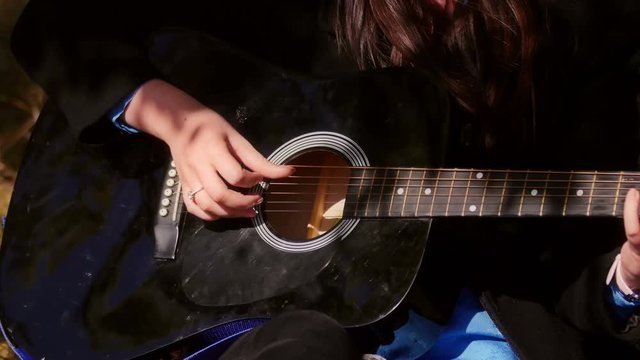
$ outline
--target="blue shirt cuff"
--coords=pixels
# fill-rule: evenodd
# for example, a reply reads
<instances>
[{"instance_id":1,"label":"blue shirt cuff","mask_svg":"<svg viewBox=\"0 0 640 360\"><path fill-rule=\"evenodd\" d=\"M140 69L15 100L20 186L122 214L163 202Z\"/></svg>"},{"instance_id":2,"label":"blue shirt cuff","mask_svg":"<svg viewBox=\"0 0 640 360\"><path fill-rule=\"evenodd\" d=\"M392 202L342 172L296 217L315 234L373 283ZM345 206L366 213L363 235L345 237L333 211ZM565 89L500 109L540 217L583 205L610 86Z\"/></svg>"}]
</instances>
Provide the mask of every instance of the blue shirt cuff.
<instances>
[{"instance_id":1,"label":"blue shirt cuff","mask_svg":"<svg viewBox=\"0 0 640 360\"><path fill-rule=\"evenodd\" d=\"M640 305L640 303L633 301L627 300L623 292L619 288L614 279L609 285L610 290L611 294L610 301L612 305L615 314L621 319L628 319Z\"/></svg>"},{"instance_id":2,"label":"blue shirt cuff","mask_svg":"<svg viewBox=\"0 0 640 360\"><path fill-rule=\"evenodd\" d=\"M132 100L136 93L137 89L130 94L122 101L109 112L109 117L114 125L121 130L127 133L132 134L139 133L139 130L130 126L125 123L124 118L124 113L127 107Z\"/></svg>"}]
</instances>

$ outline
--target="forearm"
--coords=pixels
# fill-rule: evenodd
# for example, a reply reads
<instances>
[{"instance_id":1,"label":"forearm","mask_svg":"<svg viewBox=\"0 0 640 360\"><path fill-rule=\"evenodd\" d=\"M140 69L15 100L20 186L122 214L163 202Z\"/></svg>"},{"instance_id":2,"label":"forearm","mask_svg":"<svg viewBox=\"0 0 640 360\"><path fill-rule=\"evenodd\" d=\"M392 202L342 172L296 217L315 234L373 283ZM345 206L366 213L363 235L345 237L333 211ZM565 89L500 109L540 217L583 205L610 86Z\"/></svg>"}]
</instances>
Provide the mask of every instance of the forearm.
<instances>
[{"instance_id":1,"label":"forearm","mask_svg":"<svg viewBox=\"0 0 640 360\"><path fill-rule=\"evenodd\" d=\"M160 79L154 79L144 83L136 92L125 112L122 119L127 125L163 140L167 143L180 132L188 120L214 111L205 106L183 91Z\"/></svg>"}]
</instances>

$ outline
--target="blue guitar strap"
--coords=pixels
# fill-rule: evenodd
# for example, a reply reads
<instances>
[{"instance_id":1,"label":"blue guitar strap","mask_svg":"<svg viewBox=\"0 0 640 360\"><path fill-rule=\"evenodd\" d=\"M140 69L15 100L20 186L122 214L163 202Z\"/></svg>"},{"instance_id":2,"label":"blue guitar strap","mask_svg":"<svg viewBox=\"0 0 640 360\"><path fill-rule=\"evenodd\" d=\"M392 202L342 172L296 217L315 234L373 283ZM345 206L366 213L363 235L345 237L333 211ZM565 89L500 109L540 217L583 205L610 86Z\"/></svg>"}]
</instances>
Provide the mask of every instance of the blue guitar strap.
<instances>
[{"instance_id":1,"label":"blue guitar strap","mask_svg":"<svg viewBox=\"0 0 640 360\"><path fill-rule=\"evenodd\" d=\"M197 335L195 341L199 342L201 346L194 346L194 348L201 348L183 359L185 360L214 360L219 358L224 352L235 340L255 327L267 321L269 319L248 319L236 321L221 325L215 327L204 331Z\"/></svg>"},{"instance_id":2,"label":"blue guitar strap","mask_svg":"<svg viewBox=\"0 0 640 360\"><path fill-rule=\"evenodd\" d=\"M192 353L183 358L183 360L216 360L224 353L235 340L255 327L267 321L267 319L249 319L245 320L240 320L217 326L211 329L206 330L196 335L190 341L189 348L194 349ZM24 360L35 360L34 358L21 349L13 346L11 342L7 340L7 342L19 359ZM0 327L5 338L4 328Z\"/></svg>"}]
</instances>

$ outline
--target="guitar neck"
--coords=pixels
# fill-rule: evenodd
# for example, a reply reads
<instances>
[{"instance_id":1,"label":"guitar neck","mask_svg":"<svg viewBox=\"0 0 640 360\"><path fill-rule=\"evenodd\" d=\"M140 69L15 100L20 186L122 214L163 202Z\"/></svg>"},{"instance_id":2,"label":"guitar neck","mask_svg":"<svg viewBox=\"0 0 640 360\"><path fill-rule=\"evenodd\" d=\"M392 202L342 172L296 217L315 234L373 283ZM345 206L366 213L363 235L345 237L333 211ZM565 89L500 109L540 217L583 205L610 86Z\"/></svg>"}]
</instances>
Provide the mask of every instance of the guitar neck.
<instances>
[{"instance_id":1,"label":"guitar neck","mask_svg":"<svg viewBox=\"0 0 640 360\"><path fill-rule=\"evenodd\" d=\"M502 170L448 169L392 168L354 168L350 179L344 211L344 217L375 218L464 216L516 217L569 216L622 216L624 200L627 190L636 186L640 180L640 173L632 172L537 171L531 170L520 171Z\"/></svg>"}]
</instances>

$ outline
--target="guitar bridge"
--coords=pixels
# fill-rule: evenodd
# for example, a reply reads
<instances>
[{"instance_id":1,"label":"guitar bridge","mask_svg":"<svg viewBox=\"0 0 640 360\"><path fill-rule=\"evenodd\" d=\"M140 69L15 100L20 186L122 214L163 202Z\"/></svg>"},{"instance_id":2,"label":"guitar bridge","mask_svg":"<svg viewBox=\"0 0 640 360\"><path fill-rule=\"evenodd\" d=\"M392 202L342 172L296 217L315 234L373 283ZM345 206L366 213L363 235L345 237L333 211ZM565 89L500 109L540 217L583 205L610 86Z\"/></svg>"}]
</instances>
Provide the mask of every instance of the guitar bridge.
<instances>
[{"instance_id":1,"label":"guitar bridge","mask_svg":"<svg viewBox=\"0 0 640 360\"><path fill-rule=\"evenodd\" d=\"M155 240L155 245L154 258L168 260L176 258L179 231L178 227L181 202L180 204L181 186L176 169L175 164L172 160L163 180L163 188L159 203L154 230Z\"/></svg>"}]
</instances>

